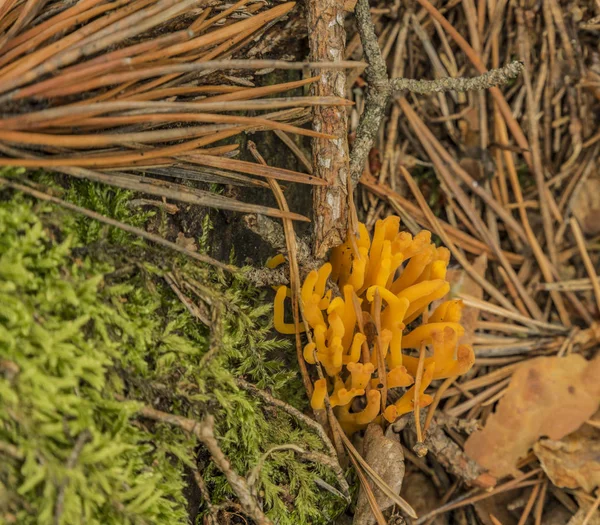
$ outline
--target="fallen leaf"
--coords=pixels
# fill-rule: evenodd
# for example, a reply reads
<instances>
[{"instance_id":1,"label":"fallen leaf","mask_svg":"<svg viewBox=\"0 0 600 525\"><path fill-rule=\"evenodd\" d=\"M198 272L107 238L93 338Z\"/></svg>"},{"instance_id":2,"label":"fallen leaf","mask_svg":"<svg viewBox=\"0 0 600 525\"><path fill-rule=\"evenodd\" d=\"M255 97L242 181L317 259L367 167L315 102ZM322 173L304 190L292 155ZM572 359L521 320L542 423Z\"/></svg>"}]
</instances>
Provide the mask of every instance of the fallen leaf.
<instances>
[{"instance_id":1,"label":"fallen leaf","mask_svg":"<svg viewBox=\"0 0 600 525\"><path fill-rule=\"evenodd\" d=\"M573 213L580 225L584 233L592 236L600 234L600 176L594 176L589 178L582 183L573 197L572 206Z\"/></svg>"},{"instance_id":2,"label":"fallen leaf","mask_svg":"<svg viewBox=\"0 0 600 525\"><path fill-rule=\"evenodd\" d=\"M194 239L186 237L183 232L179 232L176 239L175 243L180 246L190 251L197 251L197 247Z\"/></svg>"},{"instance_id":3,"label":"fallen leaf","mask_svg":"<svg viewBox=\"0 0 600 525\"><path fill-rule=\"evenodd\" d=\"M592 492L595 487L600 486L600 430L588 425L582 425L580 429L558 441L543 439L534 444L534 452L538 458L544 470L555 486L575 489L581 487L587 492Z\"/></svg>"},{"instance_id":4,"label":"fallen leaf","mask_svg":"<svg viewBox=\"0 0 600 525\"><path fill-rule=\"evenodd\" d=\"M572 354L566 357L541 357L527 361L515 371L506 393L499 402L495 412L489 417L484 429L473 433L465 443L465 452L494 476L500 478L515 472L517 461L524 456L539 438L546 436L556 441L576 430L595 413L600 402L600 383L597 379L600 373L600 357L588 362L579 354Z\"/></svg>"},{"instance_id":5,"label":"fallen leaf","mask_svg":"<svg viewBox=\"0 0 600 525\"><path fill-rule=\"evenodd\" d=\"M402 488L401 495L414 509L419 516L424 515L440 506L440 500L435 486L429 477L419 470L411 470L406 474L405 481ZM446 515L437 516L431 525L447 525L448 519ZM409 519L408 523L412 523Z\"/></svg>"},{"instance_id":6,"label":"fallen leaf","mask_svg":"<svg viewBox=\"0 0 600 525\"><path fill-rule=\"evenodd\" d=\"M377 424L372 423L367 428L363 442L364 457L367 462L383 479L396 494L400 493L405 471L403 450L398 437L390 428L384 436L382 428ZM355 525L375 525L375 519L373 515L366 495L361 487L353 521ZM370 482L379 508L384 511L393 505L393 501Z\"/></svg>"},{"instance_id":7,"label":"fallen leaf","mask_svg":"<svg viewBox=\"0 0 600 525\"><path fill-rule=\"evenodd\" d=\"M483 289L462 269L448 269L446 277L451 286L450 297L454 297L462 293L481 300L483 299ZM462 313L461 324L465 331L464 335L460 339L459 344L464 344L472 346L480 309L469 306L465 306ZM479 276L484 277L488 261L487 254L483 253L475 259L472 265Z\"/></svg>"}]
</instances>

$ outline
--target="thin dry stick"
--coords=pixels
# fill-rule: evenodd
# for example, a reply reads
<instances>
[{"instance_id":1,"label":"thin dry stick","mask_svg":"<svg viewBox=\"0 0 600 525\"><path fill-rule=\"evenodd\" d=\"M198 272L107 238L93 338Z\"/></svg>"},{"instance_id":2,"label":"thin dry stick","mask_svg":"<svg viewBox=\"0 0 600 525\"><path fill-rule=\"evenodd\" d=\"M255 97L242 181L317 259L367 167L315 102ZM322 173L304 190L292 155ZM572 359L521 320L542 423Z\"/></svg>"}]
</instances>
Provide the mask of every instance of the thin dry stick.
<instances>
[{"instance_id":1,"label":"thin dry stick","mask_svg":"<svg viewBox=\"0 0 600 525\"><path fill-rule=\"evenodd\" d=\"M544 483L541 487L539 497L536 503L534 514L535 518L535 525L543 525L541 523L546 496L549 482L547 478Z\"/></svg>"},{"instance_id":2,"label":"thin dry stick","mask_svg":"<svg viewBox=\"0 0 600 525\"><path fill-rule=\"evenodd\" d=\"M518 313L507 310L499 306L493 304L459 292L457 296L461 298L466 305L474 307L486 312L488 312L508 318L527 325L538 327L545 330L557 332L565 332L569 330L566 327L559 325L536 320L525 317Z\"/></svg>"},{"instance_id":3,"label":"thin dry stick","mask_svg":"<svg viewBox=\"0 0 600 525\"><path fill-rule=\"evenodd\" d=\"M489 514L490 521L491 521L493 525L503 525L493 514Z\"/></svg>"},{"instance_id":4,"label":"thin dry stick","mask_svg":"<svg viewBox=\"0 0 600 525\"><path fill-rule=\"evenodd\" d=\"M417 516L416 513L409 503L405 501L402 497L395 493L383 479L366 461L359 453L343 431L338 421L334 420L337 426L345 446L349 452L350 457L355 460L371 479L376 486L408 515L416 520Z\"/></svg>"},{"instance_id":5,"label":"thin dry stick","mask_svg":"<svg viewBox=\"0 0 600 525\"><path fill-rule=\"evenodd\" d=\"M373 491L358 462L352 454L350 454L350 458L359 479L361 485L366 494L369 505L378 525L387 525L387 521L385 519L373 492Z\"/></svg>"},{"instance_id":6,"label":"thin dry stick","mask_svg":"<svg viewBox=\"0 0 600 525\"><path fill-rule=\"evenodd\" d=\"M206 255L191 251L177 244L171 242L159 236L121 222L68 202L50 195L0 177L0 184L22 192L44 201L51 202L65 208L106 224L143 238L154 243L161 245L183 254L200 262L212 265L221 269L234 273L240 271L236 267L222 263Z\"/></svg>"},{"instance_id":7,"label":"thin dry stick","mask_svg":"<svg viewBox=\"0 0 600 525\"><path fill-rule=\"evenodd\" d=\"M387 103L391 94L391 87L388 77L387 68L379 46L369 6L369 0L358 0L355 9L355 15L364 55L368 63L365 73L369 87L367 93L364 112L360 119L350 159L350 170L352 182L356 185L361 176L367 159L380 125L383 119Z\"/></svg>"},{"instance_id":8,"label":"thin dry stick","mask_svg":"<svg viewBox=\"0 0 600 525\"><path fill-rule=\"evenodd\" d=\"M600 506L600 490L598 490L597 493L597 497L593 504L588 511L581 525L587 525L591 522L592 518L597 511Z\"/></svg>"},{"instance_id":9,"label":"thin dry stick","mask_svg":"<svg viewBox=\"0 0 600 525\"><path fill-rule=\"evenodd\" d=\"M240 378L235 380L239 386L251 393L260 397L267 403L280 408L296 419L303 422L317 433L323 442L329 454L329 460L327 463L335 473L345 498L349 498L349 485L339 464L335 448L324 429L322 425L317 422L290 405L274 397L268 393L247 382Z\"/></svg>"},{"instance_id":10,"label":"thin dry stick","mask_svg":"<svg viewBox=\"0 0 600 525\"><path fill-rule=\"evenodd\" d=\"M299 300L300 294L300 276L298 264L296 235L291 221L283 220L284 230L290 268L290 284L292 293L293 313L295 328L295 338L297 358L308 399L312 398L313 388L304 358L300 335L300 326L301 318L304 325L305 333L310 334L310 328L302 311L302 305ZM327 421L322 417L320 412L316 412L315 415L323 426L329 425L332 430L333 439L340 457L342 457L344 449L332 423L334 416L327 398ZM279 184L273 180L268 181L279 205L282 210L289 210L287 202ZM253 142L249 141L248 147L253 155L262 165L266 166L266 163ZM318 367L320 373L320 365Z\"/></svg>"},{"instance_id":11,"label":"thin dry stick","mask_svg":"<svg viewBox=\"0 0 600 525\"><path fill-rule=\"evenodd\" d=\"M443 394L447 391L450 386L455 382L458 376L453 376L448 378L447 378L437 390L434 396L433 402L428 409L423 431L426 434L431 424L435 411L439 404L442 399Z\"/></svg>"},{"instance_id":12,"label":"thin dry stick","mask_svg":"<svg viewBox=\"0 0 600 525\"><path fill-rule=\"evenodd\" d=\"M381 412L383 413L387 405L387 397L388 393L387 382L387 375L385 372L385 357L383 353L381 341L381 311L382 301L380 293L377 288L374 295L373 308L373 316L376 329L375 350L377 354L378 364L378 377L381 384Z\"/></svg>"},{"instance_id":13,"label":"thin dry stick","mask_svg":"<svg viewBox=\"0 0 600 525\"><path fill-rule=\"evenodd\" d=\"M206 447L217 467L223 473L247 514L260 525L272 525L272 523L264 514L253 497L245 479L232 470L230 463L220 448L214 433L214 416L208 415L200 422L181 416L160 411L148 406L143 406L140 410L140 414L146 418L176 426L193 435Z\"/></svg>"},{"instance_id":14,"label":"thin dry stick","mask_svg":"<svg viewBox=\"0 0 600 525\"><path fill-rule=\"evenodd\" d=\"M479 76L469 78L457 77L459 78L449 77L441 78L434 80L420 80L401 78L391 80L393 92L396 94L402 91L408 91L419 94L424 94L441 93L449 91L463 92L474 91L480 91L503 85L515 78L524 70L524 64L520 61L515 61L502 68L491 69Z\"/></svg>"},{"instance_id":15,"label":"thin dry stick","mask_svg":"<svg viewBox=\"0 0 600 525\"><path fill-rule=\"evenodd\" d=\"M417 436L417 442L413 448L416 454L420 457L424 457L427 453L427 449L423 443L423 435L420 420L420 413L421 409L420 404L420 391L424 367L426 346L425 341L421 345L419 353L419 359L415 379L414 390L414 400L413 398L415 425Z\"/></svg>"},{"instance_id":16,"label":"thin dry stick","mask_svg":"<svg viewBox=\"0 0 600 525\"><path fill-rule=\"evenodd\" d=\"M201 474L197 467L193 467L192 469L195 481L197 486L200 491L201 495L205 502L209 512L207 517L210 525L218 525L218 519L207 488L204 479Z\"/></svg>"},{"instance_id":17,"label":"thin dry stick","mask_svg":"<svg viewBox=\"0 0 600 525\"><path fill-rule=\"evenodd\" d=\"M306 392L309 399L312 397L313 388L303 355L299 328L300 324L299 307L300 277L297 256L297 245L295 232L291 221L283 220L283 224L288 255L288 262L290 266L290 284L292 296L293 312L294 321L296 328L296 342L297 358ZM269 184L281 210L290 210L279 184L273 180L268 180ZM266 166L267 164L263 157L259 153L254 142L249 140L248 145L248 149L261 165Z\"/></svg>"},{"instance_id":18,"label":"thin dry stick","mask_svg":"<svg viewBox=\"0 0 600 525\"><path fill-rule=\"evenodd\" d=\"M525 525L530 514L539 492L542 485L536 485L533 489L528 500L517 525Z\"/></svg>"},{"instance_id":19,"label":"thin dry stick","mask_svg":"<svg viewBox=\"0 0 600 525\"><path fill-rule=\"evenodd\" d=\"M593 263L586 248L584 237L576 218L572 217L569 222L574 235L579 250L586 270L590 279L596 301L599 314L600 312L600 283Z\"/></svg>"},{"instance_id":20,"label":"thin dry stick","mask_svg":"<svg viewBox=\"0 0 600 525\"><path fill-rule=\"evenodd\" d=\"M506 378L506 379L487 389L481 392L472 398L457 406L445 411L446 414L457 417L463 414L473 407L478 405L483 401L489 398L493 395L502 390L510 383L510 378Z\"/></svg>"},{"instance_id":21,"label":"thin dry stick","mask_svg":"<svg viewBox=\"0 0 600 525\"><path fill-rule=\"evenodd\" d=\"M439 507L416 520L415 525L421 525L432 517L464 506L469 505L507 491L516 489L527 486L540 485L542 482L538 480L534 481L526 481L527 479L540 473L542 470L538 468L520 476L502 485L496 486L493 490L482 492L473 491L461 496L455 500Z\"/></svg>"}]
</instances>

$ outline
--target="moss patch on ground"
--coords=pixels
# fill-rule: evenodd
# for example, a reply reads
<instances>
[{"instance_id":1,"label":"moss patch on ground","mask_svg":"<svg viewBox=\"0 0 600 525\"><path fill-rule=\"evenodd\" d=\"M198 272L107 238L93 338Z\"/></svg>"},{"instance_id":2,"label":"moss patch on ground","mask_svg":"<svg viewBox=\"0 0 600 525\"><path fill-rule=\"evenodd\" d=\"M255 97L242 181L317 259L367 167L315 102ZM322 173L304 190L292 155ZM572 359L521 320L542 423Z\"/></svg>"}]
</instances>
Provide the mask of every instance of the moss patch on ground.
<instances>
[{"instance_id":1,"label":"moss patch on ground","mask_svg":"<svg viewBox=\"0 0 600 525\"><path fill-rule=\"evenodd\" d=\"M292 351L287 342L272 337L270 308L259 292L243 280L162 252L123 234L11 192L1 192L0 201L0 523L37 524L170 524L200 522L207 509L201 498L190 506L183 493L193 488L192 470L201 471L214 505L236 501L226 481L194 438L173 427L140 418L138 412L143 404L198 420L207 412L215 416L218 442L238 473L244 475L257 465L260 457L273 446L291 443L310 451L324 450L320 437L282 411L265 405L236 386L235 377L242 377L302 409L304 395L297 371L277 356ZM287 450L269 454L254 486L268 516L278 523L328 523L345 507L343 500L316 485L320 479L335 487L335 478L329 469ZM141 220L122 205L128 197L122 192L87 184L68 195L71 200L128 222ZM195 283L197 305L206 311L207 325L194 318L165 282L167 273L181 282Z\"/></svg>"}]
</instances>

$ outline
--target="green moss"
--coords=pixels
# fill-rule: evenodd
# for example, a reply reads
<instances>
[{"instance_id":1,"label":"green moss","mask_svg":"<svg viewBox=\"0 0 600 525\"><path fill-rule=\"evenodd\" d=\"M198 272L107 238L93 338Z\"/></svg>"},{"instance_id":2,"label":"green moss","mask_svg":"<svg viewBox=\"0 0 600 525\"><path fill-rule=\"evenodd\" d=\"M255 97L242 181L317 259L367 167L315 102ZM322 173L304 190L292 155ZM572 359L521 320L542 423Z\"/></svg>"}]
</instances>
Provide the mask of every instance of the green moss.
<instances>
[{"instance_id":1,"label":"green moss","mask_svg":"<svg viewBox=\"0 0 600 525\"><path fill-rule=\"evenodd\" d=\"M0 204L0 359L0 469L0 523L51 524L60 513L60 524L188 523L184 494L186 466L199 466L215 504L234 498L225 479L194 440L176 428L138 418L140 402L196 419L208 411L215 416L220 444L237 472L245 476L265 451L275 445L293 443L309 450L323 450L318 437L282 412L266 406L236 387L235 378L239 375L289 401L304 399L298 372L279 356L292 351L288 342L271 338L271 313L260 293L246 282L145 247L134 238L20 196L6 193ZM335 478L323 466L301 461L286 450L271 455L260 472L258 489L268 515L278 523L329 523L345 504L315 484L317 476L335 486ZM204 308L219 305L221 314L213 318L212 333L222 333L215 356L208 366L200 365L211 344L211 330L193 318L162 279L165 271L173 271L182 279L201 283ZM126 193L86 183L67 193L68 199L139 226L147 219L130 212ZM78 455L73 452L79 440L82 447Z\"/></svg>"}]
</instances>

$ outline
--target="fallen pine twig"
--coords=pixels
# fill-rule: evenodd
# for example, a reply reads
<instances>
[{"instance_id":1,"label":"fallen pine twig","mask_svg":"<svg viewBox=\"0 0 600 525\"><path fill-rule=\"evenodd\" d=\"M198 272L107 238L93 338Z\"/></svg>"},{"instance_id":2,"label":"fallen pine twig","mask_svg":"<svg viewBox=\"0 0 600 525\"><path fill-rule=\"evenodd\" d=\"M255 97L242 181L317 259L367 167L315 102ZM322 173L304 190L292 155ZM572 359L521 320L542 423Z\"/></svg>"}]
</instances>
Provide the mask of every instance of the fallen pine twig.
<instances>
[{"instance_id":1,"label":"fallen pine twig","mask_svg":"<svg viewBox=\"0 0 600 525\"><path fill-rule=\"evenodd\" d=\"M206 415L201 422L180 416L160 411L148 406L142 406L139 412L143 417L178 427L195 436L208 450L214 463L225 476L245 512L260 525L271 525L272 522L268 519L259 507L251 492L246 480L235 472L220 448L214 433L214 418L210 415Z\"/></svg>"},{"instance_id":2,"label":"fallen pine twig","mask_svg":"<svg viewBox=\"0 0 600 525\"><path fill-rule=\"evenodd\" d=\"M455 90L460 91L478 90L491 88L497 90L496 86L504 84L518 75L523 69L523 64L518 61L514 62L503 68L499 68L493 71L481 71L482 75L471 79L455 78L440 79L431 81L406 79L388 79L387 68L377 40L369 6L369 0L358 0L355 11L358 28L367 64L366 75L369 86L364 112L359 123L350 162L351 177L353 184L357 184L363 172L365 163L384 116L386 107L393 93L397 93L405 90L425 94Z\"/></svg>"}]
</instances>

